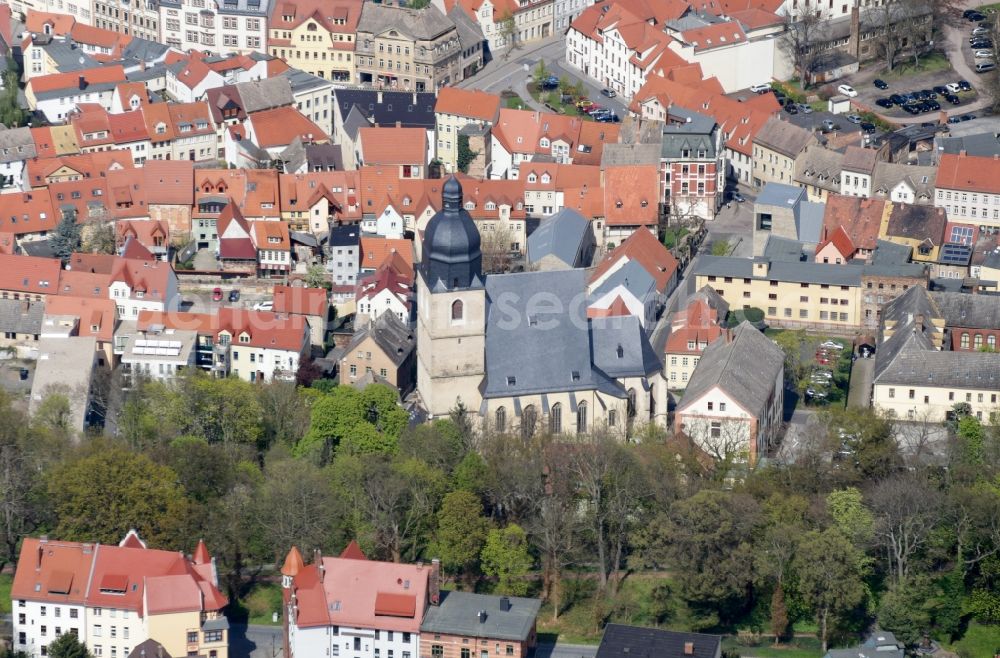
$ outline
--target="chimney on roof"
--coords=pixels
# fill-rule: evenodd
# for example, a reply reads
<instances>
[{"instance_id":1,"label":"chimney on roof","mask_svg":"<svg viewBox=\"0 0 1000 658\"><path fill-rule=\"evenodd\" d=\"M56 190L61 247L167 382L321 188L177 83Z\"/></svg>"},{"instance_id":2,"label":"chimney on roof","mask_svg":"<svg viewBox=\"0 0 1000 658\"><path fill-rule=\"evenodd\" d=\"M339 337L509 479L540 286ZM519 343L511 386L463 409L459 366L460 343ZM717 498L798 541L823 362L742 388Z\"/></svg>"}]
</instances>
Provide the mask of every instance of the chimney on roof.
<instances>
[{"instance_id":1,"label":"chimney on roof","mask_svg":"<svg viewBox=\"0 0 1000 658\"><path fill-rule=\"evenodd\" d=\"M43 541L40 539L39 545L37 549L37 553L36 570L37 571L41 569L41 565L44 552L44 548L42 545Z\"/></svg>"},{"instance_id":2,"label":"chimney on roof","mask_svg":"<svg viewBox=\"0 0 1000 658\"><path fill-rule=\"evenodd\" d=\"M478 620L480 624L485 624L485 623L487 619L488 615L486 610L480 610L478 614L477 615Z\"/></svg>"},{"instance_id":3,"label":"chimney on roof","mask_svg":"<svg viewBox=\"0 0 1000 658\"><path fill-rule=\"evenodd\" d=\"M87 83L84 75L79 75L78 78L78 87L81 91L82 90L86 89Z\"/></svg>"},{"instance_id":4,"label":"chimney on roof","mask_svg":"<svg viewBox=\"0 0 1000 658\"><path fill-rule=\"evenodd\" d=\"M684 655L693 655L694 649L694 642L685 642L684 647Z\"/></svg>"},{"instance_id":5,"label":"chimney on roof","mask_svg":"<svg viewBox=\"0 0 1000 658\"><path fill-rule=\"evenodd\" d=\"M325 575L325 567L323 563L322 557L321 550L317 548L314 552L314 561L318 568L319 573L320 577L320 581L323 582Z\"/></svg>"},{"instance_id":6,"label":"chimney on roof","mask_svg":"<svg viewBox=\"0 0 1000 658\"><path fill-rule=\"evenodd\" d=\"M431 561L431 568L428 580L428 597L431 605L438 605L440 602L440 559L435 557Z\"/></svg>"},{"instance_id":7,"label":"chimney on roof","mask_svg":"<svg viewBox=\"0 0 1000 658\"><path fill-rule=\"evenodd\" d=\"M510 598L506 596L501 596L499 603L499 607L501 612L509 612L511 608Z\"/></svg>"},{"instance_id":8,"label":"chimney on roof","mask_svg":"<svg viewBox=\"0 0 1000 658\"><path fill-rule=\"evenodd\" d=\"M961 149L958 156L963 157L967 155L967 153L965 149Z\"/></svg>"},{"instance_id":9,"label":"chimney on roof","mask_svg":"<svg viewBox=\"0 0 1000 658\"><path fill-rule=\"evenodd\" d=\"M395 127L397 128L401 128L401 121L397 120L395 123Z\"/></svg>"}]
</instances>

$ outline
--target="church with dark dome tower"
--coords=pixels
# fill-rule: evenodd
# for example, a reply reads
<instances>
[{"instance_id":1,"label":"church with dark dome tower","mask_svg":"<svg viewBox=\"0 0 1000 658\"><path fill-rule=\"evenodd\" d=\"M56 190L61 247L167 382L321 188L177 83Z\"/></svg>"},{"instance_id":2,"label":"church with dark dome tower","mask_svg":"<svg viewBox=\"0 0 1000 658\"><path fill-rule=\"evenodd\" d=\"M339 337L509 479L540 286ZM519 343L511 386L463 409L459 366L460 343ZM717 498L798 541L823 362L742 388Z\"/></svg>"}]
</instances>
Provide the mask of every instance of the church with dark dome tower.
<instances>
[{"instance_id":1,"label":"church with dark dome tower","mask_svg":"<svg viewBox=\"0 0 1000 658\"><path fill-rule=\"evenodd\" d=\"M461 183L452 175L443 185L443 208L431 218L424 232L421 263L418 269L417 286L417 387L425 410L433 417L445 416L460 402L471 412L477 411L481 402L480 386L485 376L485 338L486 302L479 231L469 213L464 209Z\"/></svg>"}]
</instances>

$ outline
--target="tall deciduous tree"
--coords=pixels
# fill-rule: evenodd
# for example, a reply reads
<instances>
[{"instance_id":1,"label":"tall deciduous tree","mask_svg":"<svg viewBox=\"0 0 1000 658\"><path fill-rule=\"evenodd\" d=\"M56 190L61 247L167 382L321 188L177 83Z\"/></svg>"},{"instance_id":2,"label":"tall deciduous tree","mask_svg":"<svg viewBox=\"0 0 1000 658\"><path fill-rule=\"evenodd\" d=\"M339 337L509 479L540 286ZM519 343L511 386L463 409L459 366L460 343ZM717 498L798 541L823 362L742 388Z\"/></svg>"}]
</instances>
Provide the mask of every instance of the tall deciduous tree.
<instances>
[{"instance_id":1,"label":"tall deciduous tree","mask_svg":"<svg viewBox=\"0 0 1000 658\"><path fill-rule=\"evenodd\" d=\"M478 496L468 491L458 490L445 495L437 515L437 526L432 551L441 558L441 563L445 570L463 578L467 586L473 584L476 569L489 529L489 523L482 513L482 504Z\"/></svg>"},{"instance_id":2,"label":"tall deciduous tree","mask_svg":"<svg viewBox=\"0 0 1000 658\"><path fill-rule=\"evenodd\" d=\"M85 644L78 639L75 633L65 632L59 636L47 646L47 655L53 658L92 658Z\"/></svg>"},{"instance_id":3,"label":"tall deciduous tree","mask_svg":"<svg viewBox=\"0 0 1000 658\"><path fill-rule=\"evenodd\" d=\"M511 524L503 528L491 530L481 554L482 569L486 575L497 579L496 593L520 596L526 595L530 584L526 578L531 568L532 563L525 531L517 524Z\"/></svg>"},{"instance_id":4,"label":"tall deciduous tree","mask_svg":"<svg viewBox=\"0 0 1000 658\"><path fill-rule=\"evenodd\" d=\"M798 590L802 600L814 611L824 654L827 650L830 626L862 603L866 594L858 566L860 561L852 544L838 530L829 529L824 531L810 531L803 536L793 565L798 576Z\"/></svg>"},{"instance_id":5,"label":"tall deciduous tree","mask_svg":"<svg viewBox=\"0 0 1000 658\"><path fill-rule=\"evenodd\" d=\"M48 494L56 519L54 534L62 539L77 541L118 542L131 529L136 529L142 537L152 545L163 548L190 548L186 528L190 509L177 475L171 468L154 463L149 457L106 442L93 442L83 453L53 469L47 479Z\"/></svg>"},{"instance_id":6,"label":"tall deciduous tree","mask_svg":"<svg viewBox=\"0 0 1000 658\"><path fill-rule=\"evenodd\" d=\"M822 52L821 45L828 35L828 22L822 11L811 12L802 12L797 15L789 13L785 20L785 31L779 42L779 46L787 59L792 63L803 89L807 88L811 84L816 65Z\"/></svg>"},{"instance_id":7,"label":"tall deciduous tree","mask_svg":"<svg viewBox=\"0 0 1000 658\"><path fill-rule=\"evenodd\" d=\"M264 537L270 553L277 560L284 556L293 544L306 551L326 545L330 538L337 512L336 503L327 478L319 468L304 460L284 460L268 466L263 485L260 491L259 510L260 520L264 529Z\"/></svg>"},{"instance_id":8,"label":"tall deciduous tree","mask_svg":"<svg viewBox=\"0 0 1000 658\"><path fill-rule=\"evenodd\" d=\"M871 499L875 522L876 537L884 548L889 572L895 585L899 585L906 580L910 572L912 563L926 547L936 527L942 507L940 492L920 474L906 473L881 482L872 492Z\"/></svg>"}]
</instances>

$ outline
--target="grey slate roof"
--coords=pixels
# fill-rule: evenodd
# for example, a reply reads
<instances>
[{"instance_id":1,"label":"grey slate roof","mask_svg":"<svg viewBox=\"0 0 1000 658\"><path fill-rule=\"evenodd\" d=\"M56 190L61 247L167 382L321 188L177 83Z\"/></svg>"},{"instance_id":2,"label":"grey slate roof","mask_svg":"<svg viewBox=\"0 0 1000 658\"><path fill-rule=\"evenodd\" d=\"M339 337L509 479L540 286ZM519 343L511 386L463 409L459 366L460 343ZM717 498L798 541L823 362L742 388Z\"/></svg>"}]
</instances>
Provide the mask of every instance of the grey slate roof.
<instances>
[{"instance_id":1,"label":"grey slate roof","mask_svg":"<svg viewBox=\"0 0 1000 658\"><path fill-rule=\"evenodd\" d=\"M675 107L670 109L671 118L677 118L679 122L666 123L663 128L661 147L661 157L669 159L675 159L682 158L683 151L689 151L689 157L695 157L699 151L704 151L707 159L715 159L715 138L714 134L716 127L714 118L694 112Z\"/></svg>"},{"instance_id":2,"label":"grey slate roof","mask_svg":"<svg viewBox=\"0 0 1000 658\"><path fill-rule=\"evenodd\" d=\"M911 334L910 338L885 366L877 371L875 382L881 384L917 385L962 388L1000 390L1000 353L988 353L957 351L939 351L919 345L915 334Z\"/></svg>"},{"instance_id":3,"label":"grey slate roof","mask_svg":"<svg viewBox=\"0 0 1000 658\"><path fill-rule=\"evenodd\" d=\"M309 91L321 88L333 88L333 82L299 69L289 68L281 73L280 76L288 80L293 95L300 92Z\"/></svg>"},{"instance_id":4,"label":"grey slate roof","mask_svg":"<svg viewBox=\"0 0 1000 658\"><path fill-rule=\"evenodd\" d=\"M36 157L36 149L29 127L20 127L0 130L0 162L6 163L29 159Z\"/></svg>"},{"instance_id":5,"label":"grey slate roof","mask_svg":"<svg viewBox=\"0 0 1000 658\"><path fill-rule=\"evenodd\" d=\"M477 43L482 43L485 39L481 28L478 23L471 18L458 2L456 3L448 13L447 18L453 22L458 32L459 39L462 49L465 50L470 48Z\"/></svg>"},{"instance_id":6,"label":"grey slate roof","mask_svg":"<svg viewBox=\"0 0 1000 658\"><path fill-rule=\"evenodd\" d=\"M372 2L368 2L363 5L357 28L358 33L365 32L378 35L393 29L417 39L430 40L453 28L453 23L435 6L431 4L421 9L414 9Z\"/></svg>"},{"instance_id":7,"label":"grey slate roof","mask_svg":"<svg viewBox=\"0 0 1000 658\"><path fill-rule=\"evenodd\" d=\"M722 296L718 294L712 286L705 285L689 297L688 302L689 305L696 300L703 300L707 302L710 308L716 310L717 316L720 320L724 319L728 314L730 306Z\"/></svg>"},{"instance_id":8,"label":"grey slate roof","mask_svg":"<svg viewBox=\"0 0 1000 658\"><path fill-rule=\"evenodd\" d=\"M344 353L350 353L364 340L370 336L392 362L397 367L405 361L415 349L416 345L414 332L407 328L394 313L385 312L380 314L375 321L357 332Z\"/></svg>"},{"instance_id":9,"label":"grey slate roof","mask_svg":"<svg viewBox=\"0 0 1000 658\"><path fill-rule=\"evenodd\" d=\"M957 155L964 150L968 156L985 157L991 157L995 155L1000 155L1000 140L994 132L987 132L957 137L937 137L937 154L952 154Z\"/></svg>"},{"instance_id":10,"label":"grey slate roof","mask_svg":"<svg viewBox=\"0 0 1000 658\"><path fill-rule=\"evenodd\" d=\"M281 76L234 84L242 102L244 111L248 114L258 111L293 105L294 101L290 82L288 78Z\"/></svg>"},{"instance_id":11,"label":"grey slate roof","mask_svg":"<svg viewBox=\"0 0 1000 658\"><path fill-rule=\"evenodd\" d=\"M36 46L40 45L42 50L54 61L58 72L62 73L88 69L102 66L103 65L85 52L71 40L59 39L53 39L43 45L39 43L43 38L36 38L35 42Z\"/></svg>"},{"instance_id":12,"label":"grey slate roof","mask_svg":"<svg viewBox=\"0 0 1000 658\"><path fill-rule=\"evenodd\" d=\"M140 68L126 71L126 77L129 82L144 82L165 76L167 68L164 63L157 63L144 69Z\"/></svg>"},{"instance_id":13,"label":"grey slate roof","mask_svg":"<svg viewBox=\"0 0 1000 658\"><path fill-rule=\"evenodd\" d=\"M564 208L557 213L541 221L538 227L527 239L527 259L529 263L539 262L544 256L552 255L570 267L586 266L590 263L577 263L577 256L583 243L587 239L591 230L590 221L571 208Z\"/></svg>"},{"instance_id":14,"label":"grey slate roof","mask_svg":"<svg viewBox=\"0 0 1000 658\"><path fill-rule=\"evenodd\" d=\"M351 105L348 113L343 122L343 127L344 131L353 141L357 140L359 132L361 128L371 127L373 123L359 107L358 105Z\"/></svg>"},{"instance_id":15,"label":"grey slate roof","mask_svg":"<svg viewBox=\"0 0 1000 658\"><path fill-rule=\"evenodd\" d=\"M946 292L929 292L930 297L936 304L948 326L989 329L995 329L1000 328L1000 296Z\"/></svg>"},{"instance_id":16,"label":"grey slate roof","mask_svg":"<svg viewBox=\"0 0 1000 658\"><path fill-rule=\"evenodd\" d=\"M899 182L906 182L915 192L916 200L923 196L928 199L933 198L937 172L937 166L924 166L878 161L875 166L872 181L872 190L876 195L889 193Z\"/></svg>"},{"instance_id":17,"label":"grey slate roof","mask_svg":"<svg viewBox=\"0 0 1000 658\"><path fill-rule=\"evenodd\" d=\"M583 269L493 275L486 278L486 290L488 299L486 345L486 379L483 394L485 398L514 396L528 394L596 389L619 398L626 397L625 389L592 364L590 333L586 313L585 297L587 274Z\"/></svg>"},{"instance_id":18,"label":"grey slate roof","mask_svg":"<svg viewBox=\"0 0 1000 658\"><path fill-rule=\"evenodd\" d=\"M656 291L656 281L650 273L636 259L630 259L622 266L609 275L593 293L596 297L604 295L621 285L631 292L637 299L643 300Z\"/></svg>"},{"instance_id":19,"label":"grey slate roof","mask_svg":"<svg viewBox=\"0 0 1000 658\"><path fill-rule=\"evenodd\" d=\"M816 202L802 201L799 207L799 212L795 215L798 236L800 240L806 243L818 244L820 241L825 211L825 204Z\"/></svg>"},{"instance_id":20,"label":"grey slate roof","mask_svg":"<svg viewBox=\"0 0 1000 658\"><path fill-rule=\"evenodd\" d=\"M806 198L806 191L800 187L779 183L767 182L755 201L755 205L763 205L787 207L792 207Z\"/></svg>"},{"instance_id":21,"label":"grey slate roof","mask_svg":"<svg viewBox=\"0 0 1000 658\"><path fill-rule=\"evenodd\" d=\"M398 120L402 127L421 127L428 130L434 129L436 125L434 111L436 94L427 92L406 92L388 91L354 88L340 88L335 91L335 100L341 117L347 117L352 105L357 105L361 112L373 122L382 126L394 126Z\"/></svg>"},{"instance_id":22,"label":"grey slate roof","mask_svg":"<svg viewBox=\"0 0 1000 658\"><path fill-rule=\"evenodd\" d=\"M795 161L794 180L802 185L809 185L832 192L840 192L840 187L842 170L843 154L817 145L811 145L804 150Z\"/></svg>"},{"instance_id":23,"label":"grey slate roof","mask_svg":"<svg viewBox=\"0 0 1000 658\"><path fill-rule=\"evenodd\" d=\"M24 300L0 299L0 332L37 335L41 333L42 322L45 309L44 302L31 302Z\"/></svg>"},{"instance_id":24,"label":"grey slate roof","mask_svg":"<svg viewBox=\"0 0 1000 658\"><path fill-rule=\"evenodd\" d=\"M763 256L771 261L798 262L802 260L802 255L804 251L804 246L801 241L770 235L764 249Z\"/></svg>"},{"instance_id":25,"label":"grey slate roof","mask_svg":"<svg viewBox=\"0 0 1000 658\"><path fill-rule=\"evenodd\" d=\"M155 41L134 37L123 49L122 54L122 58L127 60L130 59L145 63L150 63L159 60L164 57L171 47L167 45Z\"/></svg>"},{"instance_id":26,"label":"grey slate roof","mask_svg":"<svg viewBox=\"0 0 1000 658\"><path fill-rule=\"evenodd\" d=\"M344 167L341 144L309 144L305 146L305 152L309 171L343 171Z\"/></svg>"},{"instance_id":27,"label":"grey slate roof","mask_svg":"<svg viewBox=\"0 0 1000 658\"><path fill-rule=\"evenodd\" d=\"M457 635L468 637L513 641L526 641L534 627L541 602L537 599L517 597L506 597L510 609L501 606L501 597L460 591L441 591L440 605L430 605L425 613L421 628L421 632ZM486 611L485 621L481 622L478 617L479 611Z\"/></svg>"},{"instance_id":28,"label":"grey slate roof","mask_svg":"<svg viewBox=\"0 0 1000 658\"><path fill-rule=\"evenodd\" d=\"M717 385L749 412L759 416L763 413L773 392L772 387L784 365L784 353L777 345L745 320L734 331L731 341L719 340L712 343L705 349L689 381L678 409L682 410L689 401L694 401Z\"/></svg>"},{"instance_id":29,"label":"grey slate roof","mask_svg":"<svg viewBox=\"0 0 1000 658\"><path fill-rule=\"evenodd\" d=\"M912 256L912 247L898 243L882 240L876 240L876 248L871 257L871 264L878 265L903 264L908 264Z\"/></svg>"},{"instance_id":30,"label":"grey slate roof","mask_svg":"<svg viewBox=\"0 0 1000 658\"><path fill-rule=\"evenodd\" d=\"M360 243L359 237L361 232L357 225L343 225L341 226L332 226L329 232L329 239L328 243L330 247L358 247Z\"/></svg>"},{"instance_id":31,"label":"grey slate roof","mask_svg":"<svg viewBox=\"0 0 1000 658\"><path fill-rule=\"evenodd\" d=\"M653 348L645 337L645 332L637 316L628 316L595 318L591 320L594 362L595 366L609 376L616 378L649 376L662 369L663 365Z\"/></svg>"},{"instance_id":32,"label":"grey slate roof","mask_svg":"<svg viewBox=\"0 0 1000 658\"><path fill-rule=\"evenodd\" d=\"M603 147L601 163L602 167L637 164L659 164L660 160L661 146L657 143L614 144L610 143Z\"/></svg>"},{"instance_id":33,"label":"grey slate roof","mask_svg":"<svg viewBox=\"0 0 1000 658\"><path fill-rule=\"evenodd\" d=\"M809 262L793 262L771 261L766 279L779 281L836 285L860 286L863 267ZM695 274L702 275L726 276L744 278L753 278L753 261L749 259L702 255L694 267Z\"/></svg>"},{"instance_id":34,"label":"grey slate roof","mask_svg":"<svg viewBox=\"0 0 1000 658\"><path fill-rule=\"evenodd\" d=\"M721 636L696 633L681 632L616 624L608 624L605 628L601 643L597 651L596 658L681 658L715 658L721 649ZM685 654L685 647L689 642L693 648L690 654Z\"/></svg>"},{"instance_id":35,"label":"grey slate roof","mask_svg":"<svg viewBox=\"0 0 1000 658\"><path fill-rule=\"evenodd\" d=\"M278 159L284 163L284 173L299 173L305 170L306 164L306 154L305 147L300 137L296 136L288 146L279 154Z\"/></svg>"},{"instance_id":36,"label":"grey slate roof","mask_svg":"<svg viewBox=\"0 0 1000 658\"><path fill-rule=\"evenodd\" d=\"M772 117L767 121L754 138L754 144L764 147L789 157L794 158L809 144L816 140L812 133L789 122Z\"/></svg>"},{"instance_id":37,"label":"grey slate roof","mask_svg":"<svg viewBox=\"0 0 1000 658\"><path fill-rule=\"evenodd\" d=\"M855 146L848 146L844 153L842 164L842 170L860 173L872 174L877 160L877 150Z\"/></svg>"}]
</instances>

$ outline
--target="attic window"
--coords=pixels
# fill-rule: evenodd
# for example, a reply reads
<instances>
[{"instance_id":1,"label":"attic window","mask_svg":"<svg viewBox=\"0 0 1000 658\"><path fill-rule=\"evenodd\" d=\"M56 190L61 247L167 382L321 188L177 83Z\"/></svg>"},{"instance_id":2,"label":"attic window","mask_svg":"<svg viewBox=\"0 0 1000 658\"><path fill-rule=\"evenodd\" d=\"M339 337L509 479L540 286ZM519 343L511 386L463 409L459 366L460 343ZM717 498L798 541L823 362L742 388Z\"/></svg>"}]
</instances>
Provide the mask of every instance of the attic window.
<instances>
[{"instance_id":1,"label":"attic window","mask_svg":"<svg viewBox=\"0 0 1000 658\"><path fill-rule=\"evenodd\" d=\"M580 372L575 370L571 372L571 380L575 382L580 381Z\"/></svg>"},{"instance_id":2,"label":"attic window","mask_svg":"<svg viewBox=\"0 0 1000 658\"><path fill-rule=\"evenodd\" d=\"M544 175L543 173L541 180L543 184L547 184L550 182L551 178L549 174L545 173Z\"/></svg>"},{"instance_id":3,"label":"attic window","mask_svg":"<svg viewBox=\"0 0 1000 658\"><path fill-rule=\"evenodd\" d=\"M530 173L527 178L528 183L535 183L537 182L537 178L536 174L532 173Z\"/></svg>"},{"instance_id":4,"label":"attic window","mask_svg":"<svg viewBox=\"0 0 1000 658\"><path fill-rule=\"evenodd\" d=\"M648 202L644 199L642 199L640 206L644 208L648 206Z\"/></svg>"},{"instance_id":5,"label":"attic window","mask_svg":"<svg viewBox=\"0 0 1000 658\"><path fill-rule=\"evenodd\" d=\"M624 351L622 345L618 344L616 352L617 354L617 358L622 359L624 356Z\"/></svg>"},{"instance_id":6,"label":"attic window","mask_svg":"<svg viewBox=\"0 0 1000 658\"><path fill-rule=\"evenodd\" d=\"M512 386L516 385L516 377L514 376L508 376L507 379L507 384L508 386Z\"/></svg>"},{"instance_id":7,"label":"attic window","mask_svg":"<svg viewBox=\"0 0 1000 658\"><path fill-rule=\"evenodd\" d=\"M621 200L617 200L615 204L616 208L621 208L623 207L623 203Z\"/></svg>"}]
</instances>

